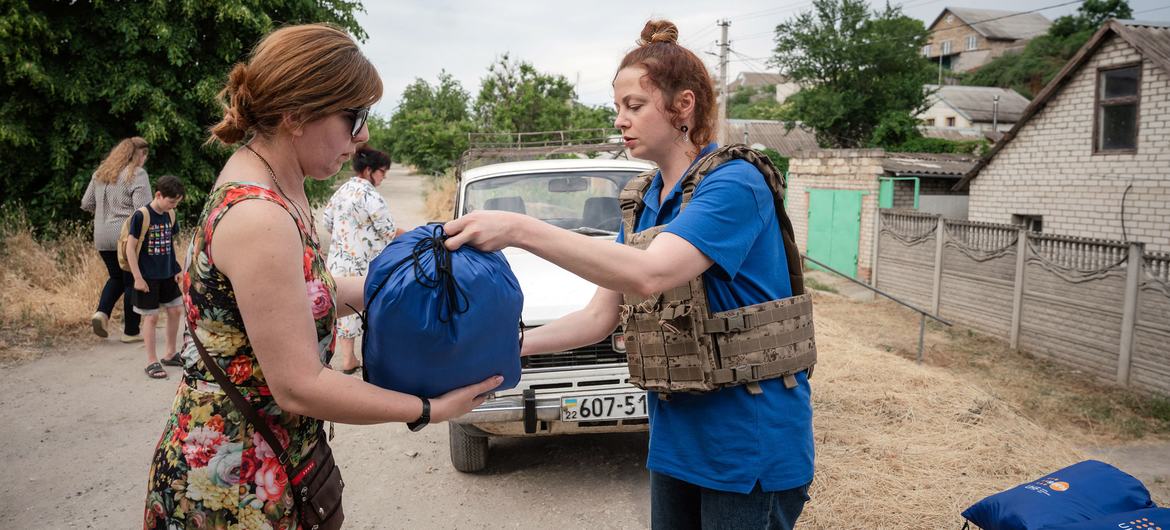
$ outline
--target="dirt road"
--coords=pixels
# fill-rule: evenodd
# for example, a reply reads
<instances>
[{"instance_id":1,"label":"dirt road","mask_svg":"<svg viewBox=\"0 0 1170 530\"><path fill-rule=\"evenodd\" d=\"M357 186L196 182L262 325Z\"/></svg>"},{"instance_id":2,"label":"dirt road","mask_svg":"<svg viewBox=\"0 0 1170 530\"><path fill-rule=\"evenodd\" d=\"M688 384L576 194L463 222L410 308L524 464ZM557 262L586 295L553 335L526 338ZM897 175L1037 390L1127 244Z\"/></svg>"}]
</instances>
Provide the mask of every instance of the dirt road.
<instances>
[{"instance_id":1,"label":"dirt road","mask_svg":"<svg viewBox=\"0 0 1170 530\"><path fill-rule=\"evenodd\" d=\"M460 474L449 466L446 425L439 424L411 434L401 424L366 427L337 425L334 447L346 481L347 528L368 529L530 528L535 529L645 528L648 524L648 476L644 468L646 435L599 435L523 440L494 440L488 472L475 475ZM140 526L148 466L178 384L180 370L170 367L170 380L150 380L142 373L143 347L94 338L90 345L0 370L0 460L7 468L0 486L0 528L134 528ZM1170 498L1170 444L1162 443L1090 450L1095 456L1136 474L1165 499ZM425 221L419 192L424 179L395 168L381 187L400 226L409 229Z\"/></svg>"},{"instance_id":2,"label":"dirt road","mask_svg":"<svg viewBox=\"0 0 1170 530\"><path fill-rule=\"evenodd\" d=\"M646 439L645 435L597 435L549 439L503 440L493 445L489 470L485 474L467 475L454 471L449 464L445 423L412 434L401 425L362 427L338 425L333 445L346 482L347 529L552 528L640 528L648 525L648 477L644 467ZM177 387L181 370L171 367L169 380L150 380L142 373L142 346L95 338L90 347L54 354L0 371L0 460L8 468L0 485L0 528L87 528L116 529L141 527L148 466ZM408 229L425 222L420 194L423 179L395 167L381 187L400 227Z\"/></svg>"}]
</instances>

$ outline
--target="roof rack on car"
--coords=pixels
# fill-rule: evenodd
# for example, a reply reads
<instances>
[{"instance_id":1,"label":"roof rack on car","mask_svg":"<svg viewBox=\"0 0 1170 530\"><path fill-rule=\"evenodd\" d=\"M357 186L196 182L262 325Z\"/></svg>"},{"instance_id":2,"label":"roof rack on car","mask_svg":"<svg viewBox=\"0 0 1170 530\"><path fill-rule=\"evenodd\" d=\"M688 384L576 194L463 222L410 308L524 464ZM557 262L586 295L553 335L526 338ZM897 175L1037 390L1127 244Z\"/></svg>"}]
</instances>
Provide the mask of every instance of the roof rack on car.
<instances>
[{"instance_id":1,"label":"roof rack on car","mask_svg":"<svg viewBox=\"0 0 1170 530\"><path fill-rule=\"evenodd\" d=\"M599 155L614 159L626 157L625 147L619 130L611 128L599 128L515 133L468 133L468 148L461 156L456 166L456 181L461 180L462 172L477 166L506 161L531 160L574 154Z\"/></svg>"}]
</instances>

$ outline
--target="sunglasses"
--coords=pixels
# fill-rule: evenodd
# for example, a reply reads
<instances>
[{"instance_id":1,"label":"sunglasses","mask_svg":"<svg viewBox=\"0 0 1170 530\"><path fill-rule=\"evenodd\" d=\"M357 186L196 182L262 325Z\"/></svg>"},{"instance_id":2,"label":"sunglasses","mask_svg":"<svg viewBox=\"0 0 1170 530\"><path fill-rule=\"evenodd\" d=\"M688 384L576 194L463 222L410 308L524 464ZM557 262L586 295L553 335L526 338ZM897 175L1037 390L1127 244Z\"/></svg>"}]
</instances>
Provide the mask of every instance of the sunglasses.
<instances>
[{"instance_id":1,"label":"sunglasses","mask_svg":"<svg viewBox=\"0 0 1170 530\"><path fill-rule=\"evenodd\" d=\"M363 108L351 108L343 109L344 112L350 113L353 117L353 126L351 132L351 139L357 136L367 121L370 109L368 106Z\"/></svg>"}]
</instances>

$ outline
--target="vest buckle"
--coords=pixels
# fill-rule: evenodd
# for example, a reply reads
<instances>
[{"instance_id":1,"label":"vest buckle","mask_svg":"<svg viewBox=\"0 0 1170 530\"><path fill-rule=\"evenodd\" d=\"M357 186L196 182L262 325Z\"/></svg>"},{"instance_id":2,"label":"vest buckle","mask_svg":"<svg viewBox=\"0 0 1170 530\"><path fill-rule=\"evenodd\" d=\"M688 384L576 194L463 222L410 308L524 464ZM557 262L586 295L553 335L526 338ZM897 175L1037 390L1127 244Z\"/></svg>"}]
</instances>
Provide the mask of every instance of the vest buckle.
<instances>
[{"instance_id":1,"label":"vest buckle","mask_svg":"<svg viewBox=\"0 0 1170 530\"><path fill-rule=\"evenodd\" d=\"M733 381L739 383L743 383L760 380L759 365L750 365L746 366L739 366L731 368Z\"/></svg>"},{"instance_id":2,"label":"vest buckle","mask_svg":"<svg viewBox=\"0 0 1170 530\"><path fill-rule=\"evenodd\" d=\"M728 332L745 330L748 327L745 319L745 315L739 314L725 319L726 323L726 327Z\"/></svg>"}]
</instances>

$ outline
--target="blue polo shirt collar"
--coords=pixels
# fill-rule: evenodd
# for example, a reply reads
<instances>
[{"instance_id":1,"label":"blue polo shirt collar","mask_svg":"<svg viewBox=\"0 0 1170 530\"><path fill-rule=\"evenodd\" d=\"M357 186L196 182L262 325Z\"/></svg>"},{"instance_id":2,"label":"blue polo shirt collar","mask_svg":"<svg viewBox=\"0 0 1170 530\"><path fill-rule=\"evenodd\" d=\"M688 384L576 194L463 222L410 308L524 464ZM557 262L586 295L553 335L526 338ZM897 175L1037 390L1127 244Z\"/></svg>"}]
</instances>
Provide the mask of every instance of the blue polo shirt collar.
<instances>
[{"instance_id":1,"label":"blue polo shirt collar","mask_svg":"<svg viewBox=\"0 0 1170 530\"><path fill-rule=\"evenodd\" d=\"M658 170L651 184L644 197L645 208L654 213L655 219L659 217L662 204L659 200L660 194L663 184L661 170ZM702 158L714 150L718 147L717 143L711 142L704 147L688 166L687 171ZM681 178L666 197L666 204L676 200L681 192Z\"/></svg>"}]
</instances>

